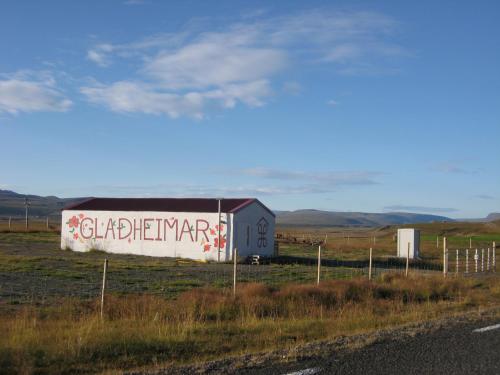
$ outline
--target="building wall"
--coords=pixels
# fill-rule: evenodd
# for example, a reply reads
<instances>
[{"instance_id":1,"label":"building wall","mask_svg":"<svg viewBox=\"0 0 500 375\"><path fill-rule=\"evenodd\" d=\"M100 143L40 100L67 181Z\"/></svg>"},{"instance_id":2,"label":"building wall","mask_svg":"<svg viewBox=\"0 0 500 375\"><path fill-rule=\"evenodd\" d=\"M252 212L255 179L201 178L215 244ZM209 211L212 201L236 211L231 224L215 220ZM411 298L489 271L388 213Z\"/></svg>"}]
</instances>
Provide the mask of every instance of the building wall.
<instances>
[{"instance_id":1,"label":"building wall","mask_svg":"<svg viewBox=\"0 0 500 375\"><path fill-rule=\"evenodd\" d=\"M245 256L257 254L259 255L272 256L274 253L274 242L275 218L271 213L258 203L254 202L234 214L233 222L234 232L233 246L237 247L239 256ZM265 228L261 224L267 224Z\"/></svg>"},{"instance_id":2,"label":"building wall","mask_svg":"<svg viewBox=\"0 0 500 375\"><path fill-rule=\"evenodd\" d=\"M218 213L149 212L109 211L88 211L64 210L62 214L61 249L69 248L75 251L87 251L91 249L96 249L114 253L122 253L155 256L178 257L202 260L218 260ZM221 250L220 261L226 261L231 259L232 225L232 214L221 213L221 239L220 244Z\"/></svg>"}]
</instances>

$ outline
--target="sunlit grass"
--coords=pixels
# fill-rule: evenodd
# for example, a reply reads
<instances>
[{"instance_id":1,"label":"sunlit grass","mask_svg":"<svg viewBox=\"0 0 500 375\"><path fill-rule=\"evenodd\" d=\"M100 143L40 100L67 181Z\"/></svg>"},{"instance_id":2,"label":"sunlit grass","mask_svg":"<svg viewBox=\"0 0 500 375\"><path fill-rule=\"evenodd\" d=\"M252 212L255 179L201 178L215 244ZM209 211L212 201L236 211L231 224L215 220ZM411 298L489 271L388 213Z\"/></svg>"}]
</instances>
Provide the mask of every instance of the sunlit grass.
<instances>
[{"instance_id":1,"label":"sunlit grass","mask_svg":"<svg viewBox=\"0 0 500 375\"><path fill-rule=\"evenodd\" d=\"M424 320L475 306L484 306L497 302L500 295L500 283L495 277L478 281L470 279L414 278L407 279L394 275L386 275L372 284L366 280L330 281L319 284L287 285L278 288L260 284L241 284L235 299L227 291L209 288L198 288L182 293L175 301L148 295L107 296L104 321L99 319L98 300L84 302L77 299L61 299L59 303L44 307L26 306L13 313L0 315L0 366L4 373L37 372L63 373L92 372L116 368L129 368L170 362L181 363L205 360L243 353L289 347L312 340L330 338L343 334L351 334L407 322Z\"/></svg>"}]
</instances>

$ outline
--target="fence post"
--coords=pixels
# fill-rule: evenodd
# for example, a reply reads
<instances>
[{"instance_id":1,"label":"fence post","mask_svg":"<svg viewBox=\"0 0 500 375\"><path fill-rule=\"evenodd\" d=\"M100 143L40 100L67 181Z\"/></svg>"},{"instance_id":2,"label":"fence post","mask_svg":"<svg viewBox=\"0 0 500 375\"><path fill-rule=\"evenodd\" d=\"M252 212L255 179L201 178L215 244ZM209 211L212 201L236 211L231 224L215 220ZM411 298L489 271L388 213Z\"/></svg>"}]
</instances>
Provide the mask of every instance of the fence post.
<instances>
[{"instance_id":1,"label":"fence post","mask_svg":"<svg viewBox=\"0 0 500 375\"><path fill-rule=\"evenodd\" d=\"M446 237L443 237L443 276L446 277L447 273L447 258L446 241Z\"/></svg>"},{"instance_id":2,"label":"fence post","mask_svg":"<svg viewBox=\"0 0 500 375\"><path fill-rule=\"evenodd\" d=\"M370 246L369 253L369 272L368 277L370 281L372 278L372 249Z\"/></svg>"},{"instance_id":3,"label":"fence post","mask_svg":"<svg viewBox=\"0 0 500 375\"><path fill-rule=\"evenodd\" d=\"M465 269L465 273L468 274L469 270L469 249L466 249L466 258Z\"/></svg>"},{"instance_id":4,"label":"fence post","mask_svg":"<svg viewBox=\"0 0 500 375\"><path fill-rule=\"evenodd\" d=\"M236 295L236 291L237 269L237 248L234 248L233 253L233 297L237 296Z\"/></svg>"},{"instance_id":5,"label":"fence post","mask_svg":"<svg viewBox=\"0 0 500 375\"><path fill-rule=\"evenodd\" d=\"M490 271L490 248L488 248L487 251L487 271Z\"/></svg>"},{"instance_id":6,"label":"fence post","mask_svg":"<svg viewBox=\"0 0 500 375\"><path fill-rule=\"evenodd\" d=\"M407 249L406 266L405 277L408 277L409 263L410 248L410 244L409 241L407 245Z\"/></svg>"},{"instance_id":7,"label":"fence post","mask_svg":"<svg viewBox=\"0 0 500 375\"><path fill-rule=\"evenodd\" d=\"M457 248L456 253L456 276L458 276L459 270L459 251Z\"/></svg>"},{"instance_id":8,"label":"fence post","mask_svg":"<svg viewBox=\"0 0 500 375\"><path fill-rule=\"evenodd\" d=\"M469 241L469 248L472 248L472 239L470 236Z\"/></svg>"},{"instance_id":9,"label":"fence post","mask_svg":"<svg viewBox=\"0 0 500 375\"><path fill-rule=\"evenodd\" d=\"M496 272L496 242L494 241L492 245L493 249L492 260L492 267L494 272Z\"/></svg>"},{"instance_id":10,"label":"fence post","mask_svg":"<svg viewBox=\"0 0 500 375\"><path fill-rule=\"evenodd\" d=\"M439 237L437 234L436 239L436 248L439 248Z\"/></svg>"},{"instance_id":11,"label":"fence post","mask_svg":"<svg viewBox=\"0 0 500 375\"><path fill-rule=\"evenodd\" d=\"M321 260L321 246L318 246L318 256L317 273L317 284L319 285L320 280L320 276Z\"/></svg>"},{"instance_id":12,"label":"fence post","mask_svg":"<svg viewBox=\"0 0 500 375\"><path fill-rule=\"evenodd\" d=\"M12 218L10 216L9 218L8 224L9 228L9 232L11 229L11 222Z\"/></svg>"},{"instance_id":13,"label":"fence post","mask_svg":"<svg viewBox=\"0 0 500 375\"><path fill-rule=\"evenodd\" d=\"M105 259L104 261L103 276L102 286L101 301L101 309L100 313L101 319L103 319L104 313L104 299L106 284L106 277L108 265L108 259Z\"/></svg>"},{"instance_id":14,"label":"fence post","mask_svg":"<svg viewBox=\"0 0 500 375\"><path fill-rule=\"evenodd\" d=\"M481 251L481 272L484 272L484 248L482 248Z\"/></svg>"},{"instance_id":15,"label":"fence post","mask_svg":"<svg viewBox=\"0 0 500 375\"><path fill-rule=\"evenodd\" d=\"M478 271L478 261L479 257L478 254L478 250L476 247L475 252L475 257L474 255L475 263L475 273L479 272Z\"/></svg>"},{"instance_id":16,"label":"fence post","mask_svg":"<svg viewBox=\"0 0 500 375\"><path fill-rule=\"evenodd\" d=\"M49 218L47 215L46 222L46 228L48 231L49 227Z\"/></svg>"}]
</instances>

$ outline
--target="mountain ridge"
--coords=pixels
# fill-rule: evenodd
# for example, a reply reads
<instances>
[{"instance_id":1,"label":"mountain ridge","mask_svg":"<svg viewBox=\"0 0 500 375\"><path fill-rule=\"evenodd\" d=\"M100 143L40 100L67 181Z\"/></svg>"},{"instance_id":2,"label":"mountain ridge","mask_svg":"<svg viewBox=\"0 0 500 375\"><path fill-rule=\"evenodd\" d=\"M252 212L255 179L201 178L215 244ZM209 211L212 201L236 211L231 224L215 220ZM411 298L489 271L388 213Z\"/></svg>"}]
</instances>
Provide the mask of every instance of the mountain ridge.
<instances>
[{"instance_id":1,"label":"mountain ridge","mask_svg":"<svg viewBox=\"0 0 500 375\"><path fill-rule=\"evenodd\" d=\"M480 219L463 219L459 220L437 215L402 212L371 213L367 212L329 211L314 209L300 209L295 211L275 210L277 225L302 226L368 226L372 227L399 224L427 223L431 222L476 221L489 222L500 219L500 213L490 213L487 217ZM40 196L32 194L22 194L9 190L0 190L0 217L24 217L25 211L24 201L27 197L30 201L29 213L32 217L59 216L62 208L69 204L75 203L88 199L88 197L60 198L54 195L46 196Z\"/></svg>"},{"instance_id":2,"label":"mountain ridge","mask_svg":"<svg viewBox=\"0 0 500 375\"><path fill-rule=\"evenodd\" d=\"M292 211L276 211L277 216L276 221L278 225L293 226L358 226L369 227L399 224L427 223L432 222L451 222L455 220L448 217L435 215L400 212L374 213L358 212L326 211L311 209L303 209Z\"/></svg>"}]
</instances>

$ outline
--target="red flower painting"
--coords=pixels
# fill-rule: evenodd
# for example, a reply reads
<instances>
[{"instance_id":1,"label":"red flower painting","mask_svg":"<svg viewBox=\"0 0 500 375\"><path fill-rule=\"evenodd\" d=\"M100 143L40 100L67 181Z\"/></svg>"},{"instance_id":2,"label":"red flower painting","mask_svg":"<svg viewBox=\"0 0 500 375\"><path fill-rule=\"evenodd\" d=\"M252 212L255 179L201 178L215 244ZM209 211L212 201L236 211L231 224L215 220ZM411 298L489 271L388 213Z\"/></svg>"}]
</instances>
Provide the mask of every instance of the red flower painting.
<instances>
[{"instance_id":1,"label":"red flower painting","mask_svg":"<svg viewBox=\"0 0 500 375\"><path fill-rule=\"evenodd\" d=\"M73 217L69 219L68 224L70 228L72 227L77 228L79 224L79 218L77 216L73 216Z\"/></svg>"},{"instance_id":2,"label":"red flower painting","mask_svg":"<svg viewBox=\"0 0 500 375\"><path fill-rule=\"evenodd\" d=\"M79 236L78 237L78 233L74 233L73 236L74 239L77 240Z\"/></svg>"},{"instance_id":3,"label":"red flower painting","mask_svg":"<svg viewBox=\"0 0 500 375\"><path fill-rule=\"evenodd\" d=\"M221 226L217 225L209 228L209 233L211 233L207 237L208 243L204 240L200 243L203 252L215 251L219 248L225 248L227 242L226 235L223 231L226 229L224 224L219 225Z\"/></svg>"},{"instance_id":4,"label":"red flower painting","mask_svg":"<svg viewBox=\"0 0 500 375\"><path fill-rule=\"evenodd\" d=\"M226 239L224 237L220 237L220 248L224 248L226 243ZM214 247L219 248L219 243L218 238L215 238L214 241Z\"/></svg>"}]
</instances>

